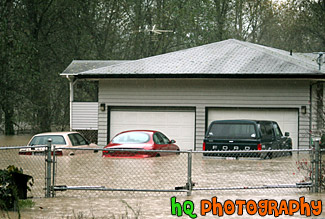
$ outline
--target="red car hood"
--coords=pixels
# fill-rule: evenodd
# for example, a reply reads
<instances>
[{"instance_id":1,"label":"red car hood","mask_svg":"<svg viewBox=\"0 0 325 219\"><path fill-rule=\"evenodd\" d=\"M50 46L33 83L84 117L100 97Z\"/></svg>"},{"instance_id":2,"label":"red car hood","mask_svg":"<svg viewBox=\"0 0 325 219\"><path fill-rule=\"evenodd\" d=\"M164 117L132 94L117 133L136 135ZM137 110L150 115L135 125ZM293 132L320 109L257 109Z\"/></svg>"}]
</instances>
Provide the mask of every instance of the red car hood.
<instances>
[{"instance_id":1,"label":"red car hood","mask_svg":"<svg viewBox=\"0 0 325 219\"><path fill-rule=\"evenodd\" d=\"M104 148L117 149L148 149L148 151L151 147L151 144L110 144Z\"/></svg>"}]
</instances>

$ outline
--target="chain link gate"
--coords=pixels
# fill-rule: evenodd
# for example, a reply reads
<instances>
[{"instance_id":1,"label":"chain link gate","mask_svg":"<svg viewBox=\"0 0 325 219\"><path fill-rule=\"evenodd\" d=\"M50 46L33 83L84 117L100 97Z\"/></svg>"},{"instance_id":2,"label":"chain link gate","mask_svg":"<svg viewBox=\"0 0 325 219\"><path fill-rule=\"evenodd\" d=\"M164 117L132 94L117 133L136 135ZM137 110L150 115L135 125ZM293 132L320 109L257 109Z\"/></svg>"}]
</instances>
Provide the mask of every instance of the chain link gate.
<instances>
[{"instance_id":1,"label":"chain link gate","mask_svg":"<svg viewBox=\"0 0 325 219\"><path fill-rule=\"evenodd\" d=\"M54 156L55 162L52 162L55 170L52 188L52 193L55 194L59 191L101 191L114 192L118 191L123 192L171 192L191 194L191 175L192 151L183 151L153 150L154 151L146 150L146 153L174 154L171 156L163 156L161 158L132 159L114 158L113 159L101 157L103 149L97 149L100 153L91 153L92 149L59 148L55 148L55 150L80 150L86 153L73 156ZM144 151L142 150L111 149L106 148L105 151L124 151L135 153ZM68 164L74 171L67 170Z\"/></svg>"}]
</instances>

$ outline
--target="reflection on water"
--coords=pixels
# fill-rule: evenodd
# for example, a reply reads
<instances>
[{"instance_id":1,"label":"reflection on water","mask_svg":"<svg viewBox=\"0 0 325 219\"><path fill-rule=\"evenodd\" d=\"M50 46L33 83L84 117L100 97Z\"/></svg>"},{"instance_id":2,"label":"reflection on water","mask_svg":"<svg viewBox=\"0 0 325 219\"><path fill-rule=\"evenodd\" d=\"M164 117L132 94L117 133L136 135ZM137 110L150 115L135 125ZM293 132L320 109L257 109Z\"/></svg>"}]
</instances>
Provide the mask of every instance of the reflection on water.
<instances>
[{"instance_id":1,"label":"reflection on water","mask_svg":"<svg viewBox=\"0 0 325 219\"><path fill-rule=\"evenodd\" d=\"M132 212L122 200L126 201L135 211L140 211L142 218L178 218L171 215L170 198L176 195L178 203L187 200L192 200L195 205L195 214L200 212L200 200L205 199L211 200L215 195L220 203L228 199L234 201L238 199L248 200L252 199L257 201L263 199L287 200L292 199L298 200L300 196L305 196L307 201L324 199L325 194L314 194L305 189L265 189L263 190L238 190L216 191L193 191L192 196L188 197L185 193L156 193L75 191L57 192L57 198L33 198L36 205L32 208L22 210L22 218L76 218L81 215L85 218L108 218L112 215L119 219L127 211L130 216ZM102 158L100 153L92 154L58 157L56 185L81 186L104 186L108 188L168 189L172 189L176 186L184 186L187 179L187 155L142 159L118 159ZM285 157L269 160L231 160L203 159L201 154L194 154L192 180L198 184L194 188L215 188L219 187L288 184L293 184L300 181L305 173L297 172L296 160L308 159L308 154L295 154L291 157ZM18 150L0 151L0 169L9 163L21 166L27 174L33 175L36 181L31 194L35 197L43 197L44 191L44 157L18 156ZM239 218L255 218L257 217L244 215ZM203 218L217 218L211 214ZM12 218L17 218L15 214L11 213ZM233 215L233 219L239 216ZM273 218L271 215L265 218Z\"/></svg>"}]
</instances>

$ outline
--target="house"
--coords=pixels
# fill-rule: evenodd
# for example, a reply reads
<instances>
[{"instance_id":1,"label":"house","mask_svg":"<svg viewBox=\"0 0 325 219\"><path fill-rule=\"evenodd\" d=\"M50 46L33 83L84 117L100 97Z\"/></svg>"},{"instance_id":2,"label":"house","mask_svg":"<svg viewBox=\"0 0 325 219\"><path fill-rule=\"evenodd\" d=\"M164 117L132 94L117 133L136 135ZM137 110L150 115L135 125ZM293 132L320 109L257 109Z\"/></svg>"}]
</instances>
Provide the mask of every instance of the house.
<instances>
[{"instance_id":1,"label":"house","mask_svg":"<svg viewBox=\"0 0 325 219\"><path fill-rule=\"evenodd\" d=\"M201 150L204 136L208 125L211 121L221 119L257 119L274 120L278 122L283 132L290 132L294 148L308 148L310 143L311 130L321 129L323 116L316 112L325 105L323 100L325 71L320 69L316 62L318 54L292 54L286 51L241 41L230 39L223 41L132 61L73 61L61 75L68 78L70 82L71 129L79 130L83 129L92 130L98 130L98 144L104 146L117 133L123 130L134 129L155 129L160 130L178 143L183 150L191 149L196 150ZM73 102L73 89L75 80L94 80L99 82L98 102Z\"/></svg>"}]
</instances>

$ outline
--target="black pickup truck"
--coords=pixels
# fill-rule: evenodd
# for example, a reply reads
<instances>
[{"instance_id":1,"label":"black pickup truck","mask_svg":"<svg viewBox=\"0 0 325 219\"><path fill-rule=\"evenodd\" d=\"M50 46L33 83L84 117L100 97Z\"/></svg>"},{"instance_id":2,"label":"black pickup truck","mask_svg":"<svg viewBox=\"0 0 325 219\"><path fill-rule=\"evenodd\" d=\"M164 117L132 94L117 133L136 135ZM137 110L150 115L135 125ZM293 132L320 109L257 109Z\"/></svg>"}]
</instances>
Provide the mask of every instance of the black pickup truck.
<instances>
[{"instance_id":1,"label":"black pickup truck","mask_svg":"<svg viewBox=\"0 0 325 219\"><path fill-rule=\"evenodd\" d=\"M269 150L292 149L292 140L289 136L288 132L283 136L280 128L276 121L241 120L218 120L212 122L209 126L206 135L204 139L203 148L204 151L231 151L234 153L204 153L204 156L238 157L253 157L270 158L281 155L291 155L291 152L282 153L278 152L274 153L270 152L263 153L261 152L249 153L240 151L257 150Z\"/></svg>"}]
</instances>

